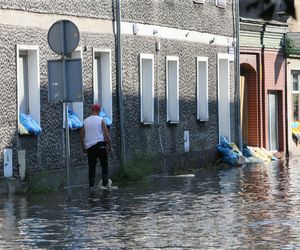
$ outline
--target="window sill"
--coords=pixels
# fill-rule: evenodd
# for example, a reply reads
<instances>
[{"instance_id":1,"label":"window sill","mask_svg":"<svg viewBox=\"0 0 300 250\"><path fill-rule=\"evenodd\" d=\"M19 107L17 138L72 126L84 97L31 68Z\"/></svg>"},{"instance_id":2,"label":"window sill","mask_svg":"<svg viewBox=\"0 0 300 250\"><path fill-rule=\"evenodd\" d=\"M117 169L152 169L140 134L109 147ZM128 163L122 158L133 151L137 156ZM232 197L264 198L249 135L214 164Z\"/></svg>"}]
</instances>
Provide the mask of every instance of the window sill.
<instances>
[{"instance_id":1,"label":"window sill","mask_svg":"<svg viewBox=\"0 0 300 250\"><path fill-rule=\"evenodd\" d=\"M167 123L170 125L175 125L181 123L178 121L168 121Z\"/></svg>"},{"instance_id":2,"label":"window sill","mask_svg":"<svg viewBox=\"0 0 300 250\"><path fill-rule=\"evenodd\" d=\"M200 121L198 122L208 122L209 120L209 118L201 118L196 120Z\"/></svg>"},{"instance_id":3,"label":"window sill","mask_svg":"<svg viewBox=\"0 0 300 250\"><path fill-rule=\"evenodd\" d=\"M154 124L154 122L141 122L142 125L149 126Z\"/></svg>"}]
</instances>

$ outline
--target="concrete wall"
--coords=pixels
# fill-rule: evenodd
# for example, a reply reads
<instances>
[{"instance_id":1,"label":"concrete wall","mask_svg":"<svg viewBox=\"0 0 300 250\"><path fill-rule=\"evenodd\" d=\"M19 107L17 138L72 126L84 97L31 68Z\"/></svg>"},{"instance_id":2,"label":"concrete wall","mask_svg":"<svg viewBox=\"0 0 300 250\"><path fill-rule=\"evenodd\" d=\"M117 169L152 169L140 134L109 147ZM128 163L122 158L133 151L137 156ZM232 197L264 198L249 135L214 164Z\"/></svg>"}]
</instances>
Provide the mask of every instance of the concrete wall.
<instances>
[{"instance_id":1,"label":"concrete wall","mask_svg":"<svg viewBox=\"0 0 300 250\"><path fill-rule=\"evenodd\" d=\"M138 154L152 154L161 155L162 150L161 145L166 154L180 156L183 152L183 131L189 129L191 150L208 159L216 153L215 147L218 142L217 70L217 53L226 53L232 41L233 34L232 4L229 0L225 9L217 8L214 1L207 1L203 4L194 4L192 0L183 2L178 0L152 1L122 1L123 20L129 28L122 37L123 73L126 153L128 158ZM53 22L59 19L69 19L78 25L81 35L80 45L83 49L84 111L84 117L88 116L90 106L93 102L93 85L92 52L93 48L112 49L113 124L111 128L115 159L119 159L120 137L116 74L115 37L113 26L115 1L56 1L50 4L46 1L8 1L0 0L0 89L0 165L3 166L3 149L9 147L13 148L14 156L14 173L18 175L17 150L26 150L26 164L29 171L37 171L47 169L64 169L64 154L65 154L62 104L48 104L47 60L58 58L47 45L47 32ZM27 45L39 45L40 54L41 118L42 134L38 136L20 136L17 132L17 92L16 69L16 44ZM155 124L148 126L140 125L139 68L139 53L155 54ZM168 125L166 119L165 83L166 77L165 60L168 55L179 57L180 124ZM197 122L196 117L196 56L208 56L209 102L209 120L205 122ZM71 145L71 166L85 166L87 162L86 156L80 152L79 135L78 130L70 133ZM234 81L234 63L230 62L231 121L232 141L236 141L236 93ZM160 32L157 36L146 34L133 35L131 29L132 23L151 26L161 30L165 27L170 28L169 33ZM155 42L160 42L161 49L158 53L155 49ZM158 117L160 121L161 144L159 140ZM211 44L208 41L215 37L215 42ZM172 32L179 37L174 38ZM186 34L182 38L179 34Z\"/></svg>"}]
</instances>

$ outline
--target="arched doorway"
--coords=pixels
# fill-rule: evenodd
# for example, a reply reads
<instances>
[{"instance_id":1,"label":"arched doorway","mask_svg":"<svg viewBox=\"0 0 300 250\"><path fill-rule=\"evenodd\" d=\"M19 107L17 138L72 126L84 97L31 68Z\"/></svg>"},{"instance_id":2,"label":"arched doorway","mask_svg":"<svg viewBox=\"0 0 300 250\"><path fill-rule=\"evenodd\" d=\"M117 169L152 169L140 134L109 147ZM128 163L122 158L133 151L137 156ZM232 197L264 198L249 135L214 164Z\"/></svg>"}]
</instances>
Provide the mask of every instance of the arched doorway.
<instances>
[{"instance_id":1,"label":"arched doorway","mask_svg":"<svg viewBox=\"0 0 300 250\"><path fill-rule=\"evenodd\" d=\"M240 77L240 113L242 133L242 140L244 144L254 146L259 146L259 125L258 104L259 106L258 99L258 80L257 73L250 64L241 64Z\"/></svg>"}]
</instances>

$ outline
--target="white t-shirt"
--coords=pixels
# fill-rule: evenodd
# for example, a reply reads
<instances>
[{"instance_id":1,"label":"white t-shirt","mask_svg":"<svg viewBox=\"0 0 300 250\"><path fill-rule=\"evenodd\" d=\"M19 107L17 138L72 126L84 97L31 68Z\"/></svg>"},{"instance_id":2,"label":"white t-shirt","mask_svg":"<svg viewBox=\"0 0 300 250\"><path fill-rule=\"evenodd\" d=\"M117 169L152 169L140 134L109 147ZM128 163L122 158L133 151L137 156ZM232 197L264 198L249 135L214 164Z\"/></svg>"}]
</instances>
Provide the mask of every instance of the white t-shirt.
<instances>
[{"instance_id":1,"label":"white t-shirt","mask_svg":"<svg viewBox=\"0 0 300 250\"><path fill-rule=\"evenodd\" d=\"M99 142L100 141L104 141L104 137L102 127L102 120L104 119L96 115L92 115L85 119L83 123L85 132L84 145L85 143L85 149L87 149L93 146Z\"/></svg>"}]
</instances>

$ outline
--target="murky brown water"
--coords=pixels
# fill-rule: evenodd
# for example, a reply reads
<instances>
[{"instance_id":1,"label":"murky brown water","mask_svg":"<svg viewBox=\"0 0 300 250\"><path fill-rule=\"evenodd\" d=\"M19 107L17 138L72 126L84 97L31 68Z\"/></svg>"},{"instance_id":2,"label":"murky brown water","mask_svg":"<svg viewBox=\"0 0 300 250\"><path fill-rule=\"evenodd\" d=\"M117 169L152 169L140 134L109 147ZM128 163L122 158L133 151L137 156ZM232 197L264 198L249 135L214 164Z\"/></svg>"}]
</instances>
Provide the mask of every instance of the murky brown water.
<instances>
[{"instance_id":1,"label":"murky brown water","mask_svg":"<svg viewBox=\"0 0 300 250\"><path fill-rule=\"evenodd\" d=\"M289 164L273 164L269 166L257 166L219 170L200 170L195 177L188 176L182 177L152 177L149 182L128 187L123 187L118 190L110 192L98 190L93 191L83 188L73 189L73 201L69 203L65 192L47 195L18 196L6 198L0 198L0 249L141 249L284 249L300 249L300 160L294 159Z\"/></svg>"}]
</instances>

